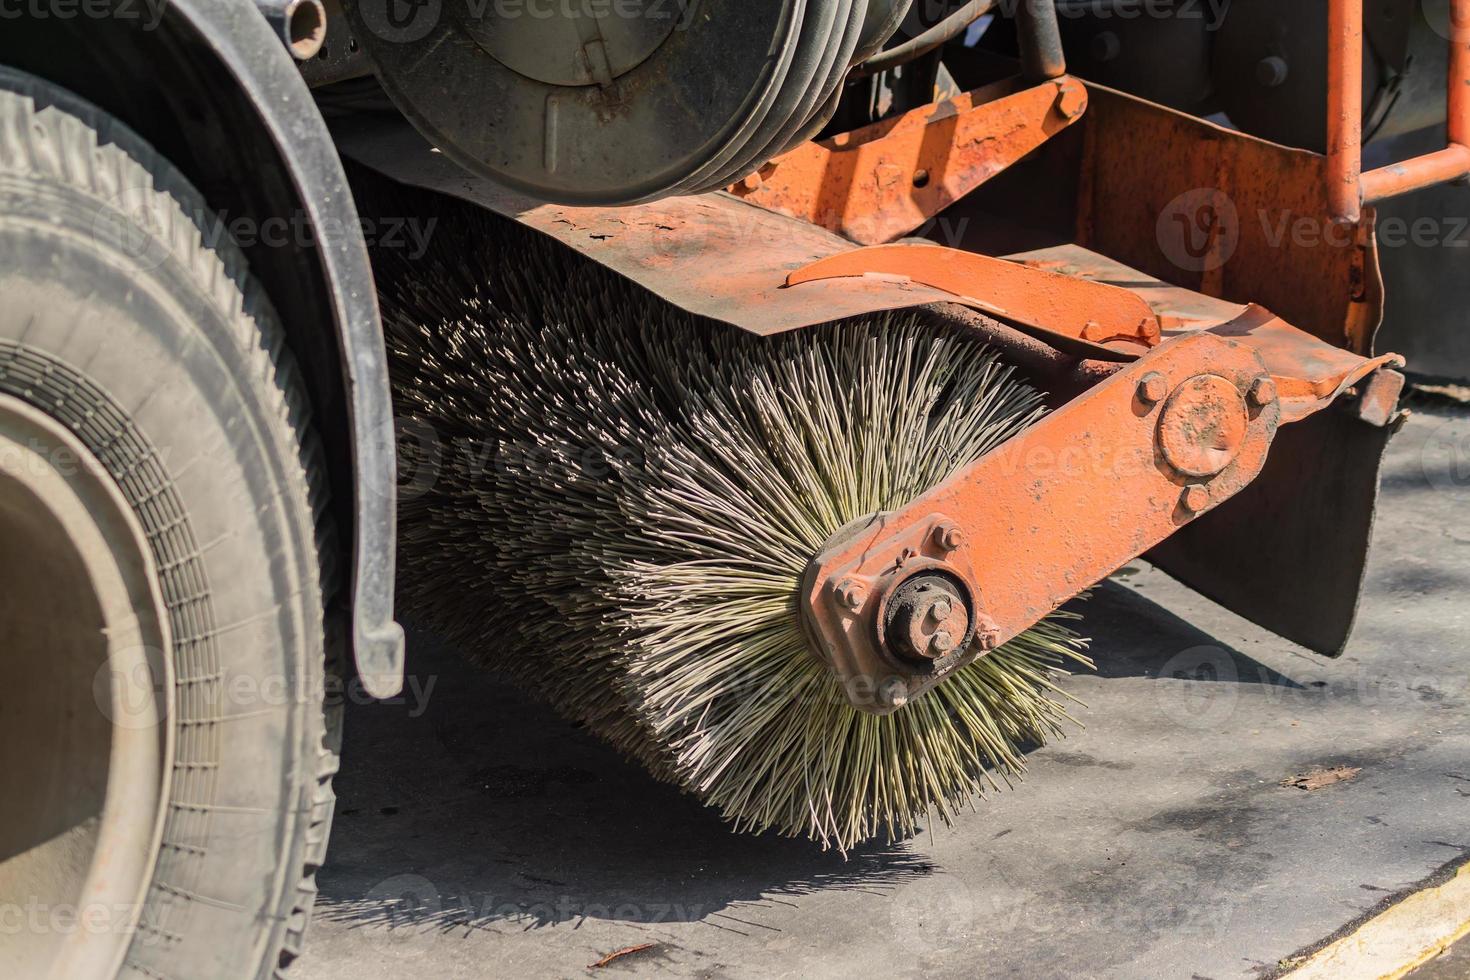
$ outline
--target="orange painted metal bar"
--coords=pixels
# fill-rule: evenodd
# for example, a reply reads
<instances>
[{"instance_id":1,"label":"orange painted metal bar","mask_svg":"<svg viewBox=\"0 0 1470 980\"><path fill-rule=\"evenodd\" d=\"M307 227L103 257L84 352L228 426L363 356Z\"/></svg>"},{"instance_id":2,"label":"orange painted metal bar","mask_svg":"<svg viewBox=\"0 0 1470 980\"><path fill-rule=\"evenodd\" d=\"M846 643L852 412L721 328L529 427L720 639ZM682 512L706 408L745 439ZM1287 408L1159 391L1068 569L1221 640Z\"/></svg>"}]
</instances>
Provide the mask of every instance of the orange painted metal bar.
<instances>
[{"instance_id":1,"label":"orange painted metal bar","mask_svg":"<svg viewBox=\"0 0 1470 980\"><path fill-rule=\"evenodd\" d=\"M1454 180L1470 175L1470 146L1453 144L1441 150L1362 174L1363 203L1369 204Z\"/></svg>"},{"instance_id":2,"label":"orange painted metal bar","mask_svg":"<svg viewBox=\"0 0 1470 980\"><path fill-rule=\"evenodd\" d=\"M1361 166L1364 0L1331 0L1328 12L1328 58L1327 80L1329 105L1327 122L1328 200L1331 216L1341 223L1356 223L1361 219L1362 197Z\"/></svg>"},{"instance_id":3,"label":"orange painted metal bar","mask_svg":"<svg viewBox=\"0 0 1470 980\"><path fill-rule=\"evenodd\" d=\"M1362 169L1363 0L1333 0L1329 8L1328 119L1328 199L1331 217L1338 222L1355 223L1360 220L1363 205L1470 176L1470 0L1450 0L1449 11L1450 54L1448 73L1447 148L1364 173Z\"/></svg>"},{"instance_id":4,"label":"orange painted metal bar","mask_svg":"<svg viewBox=\"0 0 1470 980\"><path fill-rule=\"evenodd\" d=\"M787 277L788 287L832 278L883 277L915 283L944 291L957 302L1039 332L1048 338L1081 341L1095 348L1086 353L1108 359L1129 359L1160 342L1161 330L1157 316L1141 296L1116 286L1077 278L979 254L925 244L894 244L868 247L834 255L802 267ZM1117 351L1101 346L1120 342L1133 347L1131 351Z\"/></svg>"},{"instance_id":5,"label":"orange painted metal bar","mask_svg":"<svg viewBox=\"0 0 1470 980\"><path fill-rule=\"evenodd\" d=\"M1018 90L1012 79L823 141L804 144L775 159L728 190L748 203L809 222L864 245L894 241L909 233L1082 118L1087 104L1087 89L1075 79L1065 78Z\"/></svg>"},{"instance_id":6,"label":"orange painted metal bar","mask_svg":"<svg viewBox=\"0 0 1470 980\"><path fill-rule=\"evenodd\" d=\"M1261 471L1280 422L1280 407L1266 367L1251 347L1211 335L1197 334L1168 341L898 511L881 513L840 533L813 561L803 582L803 618L855 707L884 715L1028 628L1065 602L1244 489ZM942 577L960 586L975 637L968 647L938 662L916 663L896 655L881 642L889 604L906 582L918 575Z\"/></svg>"}]
</instances>

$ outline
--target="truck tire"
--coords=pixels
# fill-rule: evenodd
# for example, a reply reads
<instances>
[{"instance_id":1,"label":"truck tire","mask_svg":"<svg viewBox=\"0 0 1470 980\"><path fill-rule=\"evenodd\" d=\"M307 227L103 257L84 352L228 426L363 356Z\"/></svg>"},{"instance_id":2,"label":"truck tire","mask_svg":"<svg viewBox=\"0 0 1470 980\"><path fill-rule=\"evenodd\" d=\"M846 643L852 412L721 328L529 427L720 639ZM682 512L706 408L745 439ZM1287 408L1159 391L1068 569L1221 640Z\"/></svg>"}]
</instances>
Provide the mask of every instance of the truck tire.
<instances>
[{"instance_id":1,"label":"truck tire","mask_svg":"<svg viewBox=\"0 0 1470 980\"><path fill-rule=\"evenodd\" d=\"M12 977L132 977L175 980L277 976L300 951L332 815L341 715L325 638L324 601L330 592L323 470L302 379L275 314L235 244L184 178L134 133L95 107L39 78L0 67L0 669L0 962Z\"/></svg>"}]
</instances>

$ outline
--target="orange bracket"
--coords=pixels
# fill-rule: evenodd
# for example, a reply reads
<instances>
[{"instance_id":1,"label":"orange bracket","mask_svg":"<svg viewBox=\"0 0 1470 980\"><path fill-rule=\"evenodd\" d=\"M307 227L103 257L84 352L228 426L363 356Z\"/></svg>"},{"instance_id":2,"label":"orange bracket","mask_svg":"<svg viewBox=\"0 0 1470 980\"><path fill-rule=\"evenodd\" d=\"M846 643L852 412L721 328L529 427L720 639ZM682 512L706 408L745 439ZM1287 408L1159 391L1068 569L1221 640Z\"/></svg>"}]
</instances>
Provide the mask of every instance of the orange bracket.
<instances>
[{"instance_id":1,"label":"orange bracket","mask_svg":"<svg viewBox=\"0 0 1470 980\"><path fill-rule=\"evenodd\" d=\"M856 708L872 714L888 714L982 655L1013 638L1068 600L1239 492L1261 472L1282 414L1273 383L1260 357L1250 347L1205 333L1171 339L899 511L879 513L838 533L807 569L801 606L805 625Z\"/></svg>"},{"instance_id":2,"label":"orange bracket","mask_svg":"<svg viewBox=\"0 0 1470 980\"><path fill-rule=\"evenodd\" d=\"M1329 7L1328 117L1329 203L1332 218L1342 223L1358 223L1364 205L1470 176L1470 0L1449 0L1446 26L1450 49L1448 69L1447 146L1440 150L1364 173L1362 169L1363 67L1364 0L1331 0ZM1426 9L1425 17L1436 16Z\"/></svg>"},{"instance_id":3,"label":"orange bracket","mask_svg":"<svg viewBox=\"0 0 1470 980\"><path fill-rule=\"evenodd\" d=\"M807 143L777 158L728 190L749 203L823 227L861 244L887 243L914 231L939 212L1027 155L1082 117L1088 104L1085 87L1066 76L1017 92L1013 80L922 108L819 143Z\"/></svg>"},{"instance_id":4,"label":"orange bracket","mask_svg":"<svg viewBox=\"0 0 1470 980\"><path fill-rule=\"evenodd\" d=\"M873 276L894 278L921 284L953 294L956 302L996 316L1042 335L1046 340L1081 341L1089 346L1084 355L1105 360L1129 359L1161 341L1158 317L1141 297L1123 288L1066 275L987 256L926 244L894 244L853 250L818 260L788 275L787 286L831 278ZM1122 342L1133 347L1131 351L1112 351L1100 345Z\"/></svg>"}]
</instances>

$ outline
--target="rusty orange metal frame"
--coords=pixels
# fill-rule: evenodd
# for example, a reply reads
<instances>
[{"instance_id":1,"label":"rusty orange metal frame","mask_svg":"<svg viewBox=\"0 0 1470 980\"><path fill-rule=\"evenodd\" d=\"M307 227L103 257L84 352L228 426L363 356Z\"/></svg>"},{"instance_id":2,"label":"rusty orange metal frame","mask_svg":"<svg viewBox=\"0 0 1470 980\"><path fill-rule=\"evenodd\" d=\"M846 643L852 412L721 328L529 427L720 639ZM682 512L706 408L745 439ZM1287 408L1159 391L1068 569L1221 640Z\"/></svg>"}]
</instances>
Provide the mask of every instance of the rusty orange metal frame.
<instances>
[{"instance_id":1,"label":"rusty orange metal frame","mask_svg":"<svg viewBox=\"0 0 1470 980\"><path fill-rule=\"evenodd\" d=\"M1079 81L1065 77L1020 90L1012 79L823 141L807 143L779 157L731 188L730 192L752 204L820 226L861 244L888 243L921 227L927 220L1033 151L1082 117L1087 105L1087 90Z\"/></svg>"},{"instance_id":2,"label":"rusty orange metal frame","mask_svg":"<svg viewBox=\"0 0 1470 980\"><path fill-rule=\"evenodd\" d=\"M1269 371L1252 347L1204 333L1171 339L907 506L845 530L814 560L805 578L802 610L809 633L832 666L854 706L873 714L887 714L985 653L1019 634L1056 608L1243 489L1262 470L1282 412ZM900 587L918 575L943 577L962 588L975 641L936 661L897 657L880 639L889 604Z\"/></svg>"},{"instance_id":3,"label":"rusty orange metal frame","mask_svg":"<svg viewBox=\"0 0 1470 980\"><path fill-rule=\"evenodd\" d=\"M831 256L801 268L787 276L788 287L833 278L886 276L942 290L953 297L953 301L997 316L1042 334L1046 339L1084 341L1097 347L1084 352L1099 359L1116 360L1157 345L1161 338L1159 320L1140 296L1119 287L937 245L904 243L863 248ZM1123 346L1122 352L1106 348L1109 343Z\"/></svg>"},{"instance_id":4,"label":"rusty orange metal frame","mask_svg":"<svg viewBox=\"0 0 1470 980\"><path fill-rule=\"evenodd\" d=\"M1364 0L1331 0L1329 10L1328 119L1329 199L1332 219L1344 224L1360 221L1363 205L1470 176L1470 0L1451 0L1449 8L1448 144L1445 149L1368 172L1362 173L1362 113Z\"/></svg>"}]
</instances>

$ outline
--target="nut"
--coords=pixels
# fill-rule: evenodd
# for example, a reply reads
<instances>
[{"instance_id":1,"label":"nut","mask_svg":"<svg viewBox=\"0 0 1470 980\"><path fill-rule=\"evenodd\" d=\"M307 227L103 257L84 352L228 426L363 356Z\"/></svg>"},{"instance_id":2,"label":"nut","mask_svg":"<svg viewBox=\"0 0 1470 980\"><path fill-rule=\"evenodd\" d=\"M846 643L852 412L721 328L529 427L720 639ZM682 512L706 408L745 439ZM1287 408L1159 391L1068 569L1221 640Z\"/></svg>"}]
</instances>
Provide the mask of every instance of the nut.
<instances>
[{"instance_id":1,"label":"nut","mask_svg":"<svg viewBox=\"0 0 1470 980\"><path fill-rule=\"evenodd\" d=\"M1062 83L1059 94L1058 109L1066 119L1074 119L1082 113L1087 103L1085 91L1077 83Z\"/></svg>"},{"instance_id":2,"label":"nut","mask_svg":"<svg viewBox=\"0 0 1470 980\"><path fill-rule=\"evenodd\" d=\"M889 653L908 660L921 661L939 660L954 652L970 632L970 616L967 602L959 587L946 575L929 573L919 575L902 583L884 603L882 641Z\"/></svg>"},{"instance_id":3,"label":"nut","mask_svg":"<svg viewBox=\"0 0 1470 980\"><path fill-rule=\"evenodd\" d=\"M883 682L879 690L879 698L882 703L893 708L902 708L908 703L909 693L907 685L902 678L892 677Z\"/></svg>"},{"instance_id":4,"label":"nut","mask_svg":"<svg viewBox=\"0 0 1470 980\"><path fill-rule=\"evenodd\" d=\"M958 549L964 542L964 534L962 528L951 522L945 522L935 527L932 536L934 542L938 547L946 552L952 552Z\"/></svg>"},{"instance_id":5,"label":"nut","mask_svg":"<svg viewBox=\"0 0 1470 980\"><path fill-rule=\"evenodd\" d=\"M1155 404L1163 400L1168 395L1168 385L1166 379L1157 372L1149 372L1138 381L1137 393L1140 400L1147 404Z\"/></svg>"},{"instance_id":6,"label":"nut","mask_svg":"<svg viewBox=\"0 0 1470 980\"><path fill-rule=\"evenodd\" d=\"M1264 408L1277 400L1277 391L1274 381L1269 377L1262 377L1255 380L1249 392L1250 403L1257 407Z\"/></svg>"},{"instance_id":7,"label":"nut","mask_svg":"<svg viewBox=\"0 0 1470 980\"><path fill-rule=\"evenodd\" d=\"M1192 513L1197 513L1209 506L1211 497L1209 487L1196 483L1185 488L1181 497L1181 503L1184 509Z\"/></svg>"},{"instance_id":8,"label":"nut","mask_svg":"<svg viewBox=\"0 0 1470 980\"><path fill-rule=\"evenodd\" d=\"M849 577L838 580L833 586L833 594L841 605L850 610L855 611L861 608L867 596L867 591L861 582Z\"/></svg>"},{"instance_id":9,"label":"nut","mask_svg":"<svg viewBox=\"0 0 1470 980\"><path fill-rule=\"evenodd\" d=\"M978 650L984 653L993 652L999 645L999 626L990 616L982 613L976 617L975 645Z\"/></svg>"}]
</instances>

